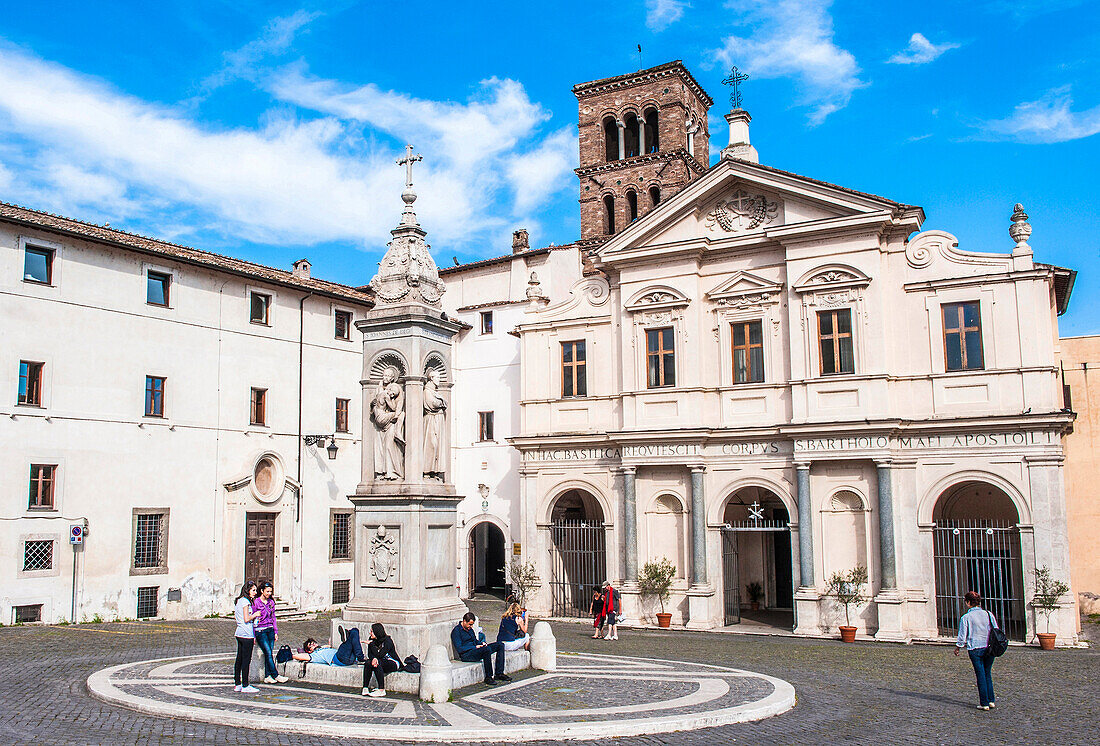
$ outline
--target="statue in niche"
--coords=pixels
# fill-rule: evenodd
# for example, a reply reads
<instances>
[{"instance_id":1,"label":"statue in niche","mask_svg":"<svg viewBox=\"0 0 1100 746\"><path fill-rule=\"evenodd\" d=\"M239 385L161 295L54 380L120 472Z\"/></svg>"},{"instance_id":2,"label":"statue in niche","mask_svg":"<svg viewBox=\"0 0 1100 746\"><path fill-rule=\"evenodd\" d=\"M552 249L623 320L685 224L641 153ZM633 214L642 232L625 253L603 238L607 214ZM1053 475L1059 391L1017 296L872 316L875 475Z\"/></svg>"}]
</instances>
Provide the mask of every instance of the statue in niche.
<instances>
[{"instance_id":1,"label":"statue in niche","mask_svg":"<svg viewBox=\"0 0 1100 746\"><path fill-rule=\"evenodd\" d=\"M428 371L424 392L424 477L443 481L445 469L445 458L443 438L445 423L446 402L439 392L440 372L439 368L433 368Z\"/></svg>"},{"instance_id":2,"label":"statue in niche","mask_svg":"<svg viewBox=\"0 0 1100 746\"><path fill-rule=\"evenodd\" d=\"M399 373L395 367L391 366L384 371L383 376L370 405L370 418L377 431L374 446L374 477L379 480L396 481L404 479L405 423L404 392L397 380Z\"/></svg>"}]
</instances>

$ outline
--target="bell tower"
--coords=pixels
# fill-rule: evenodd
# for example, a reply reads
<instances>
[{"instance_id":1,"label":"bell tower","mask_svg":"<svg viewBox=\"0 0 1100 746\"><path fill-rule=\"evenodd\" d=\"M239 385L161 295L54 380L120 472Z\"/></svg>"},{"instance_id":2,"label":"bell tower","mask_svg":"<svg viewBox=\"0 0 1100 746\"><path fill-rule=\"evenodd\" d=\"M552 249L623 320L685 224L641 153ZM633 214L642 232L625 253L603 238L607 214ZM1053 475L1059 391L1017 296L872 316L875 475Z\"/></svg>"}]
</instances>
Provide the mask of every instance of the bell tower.
<instances>
[{"instance_id":1,"label":"bell tower","mask_svg":"<svg viewBox=\"0 0 1100 746\"><path fill-rule=\"evenodd\" d=\"M572 89L578 100L580 165L575 171L578 177L582 243L599 244L706 172L709 166L709 132L706 114L713 101L679 60L640 71L580 84Z\"/></svg>"}]
</instances>

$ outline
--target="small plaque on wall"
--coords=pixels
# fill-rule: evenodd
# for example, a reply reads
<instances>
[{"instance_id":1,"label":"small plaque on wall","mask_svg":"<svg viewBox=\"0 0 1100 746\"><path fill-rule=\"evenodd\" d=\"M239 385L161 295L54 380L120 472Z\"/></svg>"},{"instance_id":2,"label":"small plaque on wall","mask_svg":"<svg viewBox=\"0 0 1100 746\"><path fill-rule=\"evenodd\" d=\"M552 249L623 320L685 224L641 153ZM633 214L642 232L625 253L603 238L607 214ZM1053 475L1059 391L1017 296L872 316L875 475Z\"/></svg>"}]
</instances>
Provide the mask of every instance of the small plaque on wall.
<instances>
[{"instance_id":1,"label":"small plaque on wall","mask_svg":"<svg viewBox=\"0 0 1100 746\"><path fill-rule=\"evenodd\" d=\"M516 541L513 545L513 554L517 556L522 555L521 547L521 543Z\"/></svg>"}]
</instances>

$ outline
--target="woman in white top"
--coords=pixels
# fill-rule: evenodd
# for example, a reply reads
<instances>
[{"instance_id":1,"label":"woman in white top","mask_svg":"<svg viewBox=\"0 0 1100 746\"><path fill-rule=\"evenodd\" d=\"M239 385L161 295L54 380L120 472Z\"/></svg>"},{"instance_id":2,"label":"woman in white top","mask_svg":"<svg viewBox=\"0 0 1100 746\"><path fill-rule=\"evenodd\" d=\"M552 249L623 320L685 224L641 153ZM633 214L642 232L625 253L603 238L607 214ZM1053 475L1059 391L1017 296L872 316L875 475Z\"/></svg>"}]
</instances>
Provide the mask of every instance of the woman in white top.
<instances>
[{"instance_id":1,"label":"woman in white top","mask_svg":"<svg viewBox=\"0 0 1100 746\"><path fill-rule=\"evenodd\" d=\"M259 690L249 684L249 668L253 653L254 641L253 621L260 613L252 611L252 602L257 596L257 586L255 582L246 581L242 587L241 591L235 602L234 614L236 623L235 635L237 644L237 650L234 668L235 692L254 693Z\"/></svg>"},{"instance_id":2,"label":"woman in white top","mask_svg":"<svg viewBox=\"0 0 1100 746\"><path fill-rule=\"evenodd\" d=\"M978 710L989 710L995 707L991 670L995 657L989 647L989 639L992 628L997 626L995 618L990 612L982 608L982 598L977 592L969 591L963 596L969 611L965 612L960 620L958 637L954 654L958 656L961 649L966 648L975 671L979 698Z\"/></svg>"}]
</instances>

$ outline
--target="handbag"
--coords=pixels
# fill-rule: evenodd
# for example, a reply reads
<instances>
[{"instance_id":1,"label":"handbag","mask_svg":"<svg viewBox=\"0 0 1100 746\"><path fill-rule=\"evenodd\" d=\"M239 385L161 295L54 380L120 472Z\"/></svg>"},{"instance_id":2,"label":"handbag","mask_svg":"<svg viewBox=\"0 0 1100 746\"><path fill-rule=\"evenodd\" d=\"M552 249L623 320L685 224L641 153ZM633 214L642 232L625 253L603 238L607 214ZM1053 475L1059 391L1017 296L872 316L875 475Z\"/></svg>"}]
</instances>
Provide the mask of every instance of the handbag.
<instances>
[{"instance_id":1,"label":"handbag","mask_svg":"<svg viewBox=\"0 0 1100 746\"><path fill-rule=\"evenodd\" d=\"M421 664L415 655L410 655L405 658L400 670L410 673L420 673L421 669Z\"/></svg>"},{"instance_id":2,"label":"handbag","mask_svg":"<svg viewBox=\"0 0 1100 746\"><path fill-rule=\"evenodd\" d=\"M990 611L986 610L989 616L991 627L987 643L987 649L991 652L994 657L999 657L1005 653L1008 647L1008 640L1004 631L997 626Z\"/></svg>"},{"instance_id":3,"label":"handbag","mask_svg":"<svg viewBox=\"0 0 1100 746\"><path fill-rule=\"evenodd\" d=\"M289 645L282 645L277 652L275 658L276 663L279 664L285 663L289 661L293 658L293 654Z\"/></svg>"}]
</instances>

